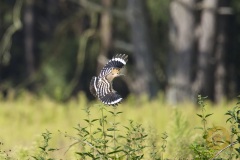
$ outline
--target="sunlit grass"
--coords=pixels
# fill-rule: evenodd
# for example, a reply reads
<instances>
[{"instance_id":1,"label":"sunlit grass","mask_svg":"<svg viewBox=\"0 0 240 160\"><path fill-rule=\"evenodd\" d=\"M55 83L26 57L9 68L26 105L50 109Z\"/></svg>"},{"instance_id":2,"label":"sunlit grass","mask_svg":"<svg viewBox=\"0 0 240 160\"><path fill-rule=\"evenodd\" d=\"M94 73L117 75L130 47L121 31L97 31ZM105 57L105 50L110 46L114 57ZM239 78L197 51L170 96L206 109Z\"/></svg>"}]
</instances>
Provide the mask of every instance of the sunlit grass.
<instances>
[{"instance_id":1,"label":"sunlit grass","mask_svg":"<svg viewBox=\"0 0 240 160\"><path fill-rule=\"evenodd\" d=\"M72 128L77 126L77 124L86 124L83 119L86 118L86 114L84 110L87 107L91 107L91 119L98 118L100 113L99 108L99 102L87 103L86 97L82 94L66 103L59 103L47 97L43 97L39 98L26 93L16 99L10 98L0 100L0 142L5 143L0 149L6 151L11 149L12 154L29 154L27 150L34 150L41 138L41 134L47 130L49 130L52 134L52 138L50 145L61 150L52 153L59 158L73 156L70 154L78 149L74 146L70 151L65 154L64 153L72 142L67 138L60 134L59 129L62 133L66 132L71 135L73 135L77 132ZM166 157L174 155L171 153L178 149L173 147L175 142L174 135L178 134L174 128L179 121L184 122L181 126L186 125L185 130L189 130L189 133L183 133L191 137L183 137L185 140L192 141L202 133L194 128L201 125L201 120L195 115L200 111L195 104L187 103L176 105L169 105L164 102L164 97L160 95L158 99L148 102L145 97L138 101L134 97L130 97L117 107L118 111L124 112L118 116L116 120L120 122L122 126L127 125L130 120L142 124L144 128L156 131L155 135L159 135L164 132L167 132L169 136L168 144L171 148L167 148ZM236 102L224 103L217 106L208 102L206 108L208 113L214 113L213 116L209 117L207 125L210 127L215 126L220 126L227 127L225 114L227 110L234 106ZM180 113L181 115L179 120L176 120L176 113ZM108 114L107 113L110 122L113 118ZM108 107L109 110L113 110L112 107Z\"/></svg>"}]
</instances>

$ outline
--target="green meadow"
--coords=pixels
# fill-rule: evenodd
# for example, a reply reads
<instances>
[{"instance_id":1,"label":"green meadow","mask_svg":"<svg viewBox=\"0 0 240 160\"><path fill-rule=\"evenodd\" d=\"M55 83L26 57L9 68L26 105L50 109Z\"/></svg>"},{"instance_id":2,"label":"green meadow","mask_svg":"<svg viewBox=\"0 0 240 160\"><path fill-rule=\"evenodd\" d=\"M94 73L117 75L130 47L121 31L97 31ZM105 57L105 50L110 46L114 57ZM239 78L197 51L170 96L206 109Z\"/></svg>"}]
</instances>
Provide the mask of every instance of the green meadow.
<instances>
[{"instance_id":1,"label":"green meadow","mask_svg":"<svg viewBox=\"0 0 240 160\"><path fill-rule=\"evenodd\" d=\"M204 155L208 148L200 148L199 144L207 145L206 139L203 138L203 130L197 128L202 127L204 122L206 129L217 127L222 127L226 129L229 136L231 136L230 123L226 123L228 116L224 114L229 110L232 110L236 105L237 101L227 102L223 102L218 105L212 104L206 100L204 102L204 114L214 113L206 117L206 124L197 114L202 115L202 108L197 104L186 103L175 105L169 105L164 102L164 95L159 95L156 99L149 102L143 96L140 100L131 96L121 104L115 108L111 107L106 107L97 101L89 103L84 94L79 94L79 96L65 103L56 102L47 97L36 97L25 93L20 96L14 98L10 96L5 99L2 98L0 102L0 158L5 159L93 159L90 157L79 153L84 151L93 153L95 149L103 150L101 147L92 148L88 143L93 140L101 139L101 129L112 135L117 139L118 134L123 136L122 140L111 141L112 137L105 137L109 140L105 147L105 151L112 150L111 145L122 149L114 153L107 152L113 155L111 159L136 159L125 156L120 156L132 152L140 155L137 159L204 159L205 156L197 155L196 150L200 150ZM138 150L130 150L122 152L123 148L127 146L128 139L126 137L130 135L131 122L136 126L131 129L131 134L135 136L142 135L147 135L138 142L134 140L144 146ZM232 159L238 153L234 151L230 152L230 147L220 154L220 157L227 158L233 154ZM79 127L92 132L87 134L85 139L81 134ZM211 150L211 153L206 153L210 157L214 155L224 147ZM41 134L50 132L50 139L46 142ZM114 132L110 132L112 124L117 123L117 128ZM48 150L45 152L40 148L47 143ZM104 116L105 123L104 129L100 123ZM90 138L89 134L91 134L98 130L100 132ZM91 126L88 124L89 120L94 120ZM236 149L237 145L234 145L232 149ZM115 117L113 113L119 113ZM86 143L83 146L82 142ZM196 148L193 148L194 144Z\"/></svg>"}]
</instances>

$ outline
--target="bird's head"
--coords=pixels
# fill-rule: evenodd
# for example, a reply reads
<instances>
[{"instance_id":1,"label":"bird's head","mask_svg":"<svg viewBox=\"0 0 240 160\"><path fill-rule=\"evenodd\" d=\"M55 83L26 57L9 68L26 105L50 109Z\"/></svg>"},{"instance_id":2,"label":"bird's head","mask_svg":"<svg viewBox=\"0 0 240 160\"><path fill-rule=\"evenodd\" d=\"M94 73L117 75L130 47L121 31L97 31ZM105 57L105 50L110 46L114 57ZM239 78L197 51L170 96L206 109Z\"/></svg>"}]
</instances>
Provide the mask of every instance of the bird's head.
<instances>
[{"instance_id":1,"label":"bird's head","mask_svg":"<svg viewBox=\"0 0 240 160\"><path fill-rule=\"evenodd\" d=\"M121 74L120 69L118 68L114 68L111 73L113 77L123 76L125 74Z\"/></svg>"},{"instance_id":2,"label":"bird's head","mask_svg":"<svg viewBox=\"0 0 240 160\"><path fill-rule=\"evenodd\" d=\"M118 68L113 68L110 74L106 76L108 77L106 78L110 81L111 81L116 77L122 76L125 74L121 74L120 69Z\"/></svg>"}]
</instances>

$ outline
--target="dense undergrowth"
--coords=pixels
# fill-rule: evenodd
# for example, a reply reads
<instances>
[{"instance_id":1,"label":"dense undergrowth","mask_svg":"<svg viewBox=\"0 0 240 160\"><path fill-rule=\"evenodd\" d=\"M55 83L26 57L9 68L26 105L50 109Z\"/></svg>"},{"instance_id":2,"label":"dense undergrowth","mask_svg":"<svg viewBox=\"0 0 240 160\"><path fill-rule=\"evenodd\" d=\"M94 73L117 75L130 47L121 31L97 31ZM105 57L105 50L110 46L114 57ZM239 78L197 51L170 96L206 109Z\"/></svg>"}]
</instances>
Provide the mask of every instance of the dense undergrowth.
<instances>
[{"instance_id":1,"label":"dense undergrowth","mask_svg":"<svg viewBox=\"0 0 240 160\"><path fill-rule=\"evenodd\" d=\"M35 159L39 160L52 159L155 159L237 159L240 152L240 139L239 135L240 127L240 111L239 102L231 102L214 105L208 102L206 98L198 96L198 105L187 103L173 106L167 105L164 101L164 97L160 95L158 99L148 102L145 97L137 101L134 97L130 97L122 104L115 108L104 106L98 102L92 103L88 103L83 93L77 98L66 103L61 103L55 102L46 97L38 98L26 93L16 98L9 97L0 101L0 159Z\"/></svg>"}]
</instances>

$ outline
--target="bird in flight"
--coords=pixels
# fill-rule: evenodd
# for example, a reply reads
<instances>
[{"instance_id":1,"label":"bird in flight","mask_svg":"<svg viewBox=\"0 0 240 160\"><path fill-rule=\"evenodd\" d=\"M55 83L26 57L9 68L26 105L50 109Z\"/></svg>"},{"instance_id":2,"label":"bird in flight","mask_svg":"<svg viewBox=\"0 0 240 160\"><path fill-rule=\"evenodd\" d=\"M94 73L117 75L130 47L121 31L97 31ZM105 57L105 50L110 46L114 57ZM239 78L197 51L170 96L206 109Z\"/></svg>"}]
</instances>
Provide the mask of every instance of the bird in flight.
<instances>
[{"instance_id":1,"label":"bird in flight","mask_svg":"<svg viewBox=\"0 0 240 160\"><path fill-rule=\"evenodd\" d=\"M126 64L128 60L128 55L122 54L118 54L115 56L110 60L108 62L103 68L100 72L99 76L97 78L96 76L92 77L90 84L90 92L96 97L103 103L107 105L111 105L113 106L117 105L122 101L122 97L114 90L112 84L115 77L121 76L124 75L120 73L120 71Z\"/></svg>"}]
</instances>

